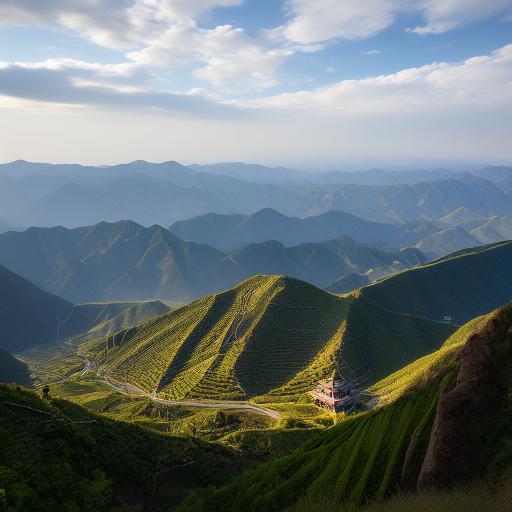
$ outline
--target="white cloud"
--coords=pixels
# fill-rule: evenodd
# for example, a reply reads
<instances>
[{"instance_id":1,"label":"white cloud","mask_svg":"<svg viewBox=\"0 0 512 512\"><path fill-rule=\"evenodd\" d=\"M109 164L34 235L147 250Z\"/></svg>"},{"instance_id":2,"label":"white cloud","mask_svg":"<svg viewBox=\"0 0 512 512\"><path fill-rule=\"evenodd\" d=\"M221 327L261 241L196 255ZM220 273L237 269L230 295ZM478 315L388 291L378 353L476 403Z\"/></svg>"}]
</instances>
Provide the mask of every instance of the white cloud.
<instances>
[{"instance_id":1,"label":"white cloud","mask_svg":"<svg viewBox=\"0 0 512 512\"><path fill-rule=\"evenodd\" d=\"M201 117L221 116L228 118L237 115L237 109L217 102L197 89L182 94L156 90L152 88L152 78L140 66L130 63L115 65L94 64L70 59L53 59L44 62L36 63L12 63L0 62L0 96L38 103L79 106L97 106L108 109L152 110L183 113Z\"/></svg>"},{"instance_id":2,"label":"white cloud","mask_svg":"<svg viewBox=\"0 0 512 512\"><path fill-rule=\"evenodd\" d=\"M223 25L210 29L202 28L197 24L196 17L215 7L239 6L243 0L134 0L127 2L116 0L102 0L98 2L79 2L75 0L52 0L35 4L29 0L6 0L0 6L0 24L20 23L52 25L56 24L73 30L99 44L107 47L133 49L126 54L131 61L145 66L167 68L189 64L197 64L201 66L192 73L195 77L216 87L222 87L227 92L241 90L262 90L277 84L277 71L282 62L295 51L289 48L277 49L269 36L264 32L261 37L251 37L241 28Z\"/></svg>"},{"instance_id":3,"label":"white cloud","mask_svg":"<svg viewBox=\"0 0 512 512\"><path fill-rule=\"evenodd\" d=\"M377 49L373 49L369 50L361 51L362 54L367 55L377 55L382 53L382 51Z\"/></svg>"},{"instance_id":4,"label":"white cloud","mask_svg":"<svg viewBox=\"0 0 512 512\"><path fill-rule=\"evenodd\" d=\"M287 0L287 6L291 21L283 28L284 35L291 41L299 43L309 43L327 41L334 39L363 39L376 35L393 24L397 17L402 14L419 14L426 19L426 25L407 30L421 34L445 32L464 24L488 18L505 11L512 6L512 0L348 0Z\"/></svg>"},{"instance_id":5,"label":"white cloud","mask_svg":"<svg viewBox=\"0 0 512 512\"><path fill-rule=\"evenodd\" d=\"M235 28L229 25L218 26L213 29L201 29L192 24L187 26L181 25L172 26L162 37L152 41L148 47L136 52L129 53L128 57L134 61L143 65L165 67L193 62L205 64L194 71L194 76L217 87L222 87L226 90L252 89L261 90L276 84L275 75L280 64L293 53L292 49L275 50L264 42L250 37L240 28Z\"/></svg>"},{"instance_id":6,"label":"white cloud","mask_svg":"<svg viewBox=\"0 0 512 512\"><path fill-rule=\"evenodd\" d=\"M158 33L162 33L175 23L188 23L197 16L215 7L224 7L240 5L243 0L94 0L90 1L80 0L46 0L42 1L26 0L3 0L0 4L0 25L27 25L60 26L74 31L100 45L112 48L134 48L145 42L148 37L153 37Z\"/></svg>"},{"instance_id":7,"label":"white cloud","mask_svg":"<svg viewBox=\"0 0 512 512\"><path fill-rule=\"evenodd\" d=\"M19 0L0 0L0 25L17 24L32 24L69 29L102 46L125 50L128 59L141 67L154 68L172 68L186 65L194 78L209 84L226 95L247 91L261 91L279 84L279 70L282 64L294 54L319 51L333 39L359 39L371 37L392 25L398 16L404 13L418 14L425 19L426 24L409 30L418 34L437 33L502 12L512 5L511 0L284 0L289 16L289 22L284 25L261 31L256 36L250 35L242 28L227 24L205 29L198 22L198 16L214 8L241 5L244 0ZM366 54L376 54L379 50L368 50Z\"/></svg>"},{"instance_id":8,"label":"white cloud","mask_svg":"<svg viewBox=\"0 0 512 512\"><path fill-rule=\"evenodd\" d=\"M416 68L405 69L395 74L378 76L357 80L344 80L335 84L308 91L288 93L237 103L246 107L291 110L300 110L333 115L348 113L383 113L426 112L434 110L450 110L462 107L468 109L489 108L500 107L510 109L512 105L512 45L508 45L488 55L476 57L457 64L435 63Z\"/></svg>"},{"instance_id":9,"label":"white cloud","mask_svg":"<svg viewBox=\"0 0 512 512\"><path fill-rule=\"evenodd\" d=\"M437 34L446 32L461 25L488 18L512 7L512 0L423 0L417 3L419 8L428 23L426 24L409 30L419 34Z\"/></svg>"},{"instance_id":10,"label":"white cloud","mask_svg":"<svg viewBox=\"0 0 512 512\"><path fill-rule=\"evenodd\" d=\"M355 39L366 38L376 34L389 26L393 23L397 4L396 0L314 0L288 0L287 5L292 18L284 31L285 36L291 41L304 44L330 40L334 38Z\"/></svg>"}]
</instances>

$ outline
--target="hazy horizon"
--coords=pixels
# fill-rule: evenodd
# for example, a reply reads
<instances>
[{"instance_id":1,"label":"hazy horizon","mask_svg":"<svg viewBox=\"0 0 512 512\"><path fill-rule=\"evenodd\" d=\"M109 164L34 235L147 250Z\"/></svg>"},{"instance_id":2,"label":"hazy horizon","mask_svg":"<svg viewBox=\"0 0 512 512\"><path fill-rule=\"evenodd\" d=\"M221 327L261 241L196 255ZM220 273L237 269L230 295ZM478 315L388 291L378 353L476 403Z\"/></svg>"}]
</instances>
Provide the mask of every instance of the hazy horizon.
<instances>
[{"instance_id":1,"label":"hazy horizon","mask_svg":"<svg viewBox=\"0 0 512 512\"><path fill-rule=\"evenodd\" d=\"M512 166L512 160L506 161L499 160L493 161L441 161L437 162L425 161L414 161L388 162L380 160L373 162L349 162L326 164L328 163L305 163L300 167L292 163L269 161L244 161L240 160L234 161L180 161L174 158L169 158L157 161L138 158L131 160L122 160L107 162L91 160L77 161L72 161L55 159L51 160L31 160L24 158L18 158L14 160L0 161L0 166L22 161L29 163L36 163L54 165L75 165L100 167L111 167L132 164L140 161L156 165L174 161L186 167L197 165L204 166L227 165L254 165L269 168L284 168L294 171L313 174L336 171L347 172L361 172L375 170L380 170L390 172L396 171L400 172L417 170L432 171L438 170L459 171L470 171L486 167L501 166Z\"/></svg>"}]
</instances>

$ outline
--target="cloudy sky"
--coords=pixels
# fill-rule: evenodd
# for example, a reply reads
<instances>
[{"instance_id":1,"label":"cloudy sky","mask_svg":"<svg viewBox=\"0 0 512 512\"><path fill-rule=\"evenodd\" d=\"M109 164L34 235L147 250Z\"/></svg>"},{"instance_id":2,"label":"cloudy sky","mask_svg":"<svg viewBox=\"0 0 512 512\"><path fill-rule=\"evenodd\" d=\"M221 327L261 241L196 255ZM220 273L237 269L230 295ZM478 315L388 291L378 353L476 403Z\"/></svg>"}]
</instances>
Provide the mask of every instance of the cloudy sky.
<instances>
[{"instance_id":1,"label":"cloudy sky","mask_svg":"<svg viewBox=\"0 0 512 512\"><path fill-rule=\"evenodd\" d=\"M247 161L310 168L358 168L378 165L391 167L512 163L512 0L0 0L0 161L19 159L59 162L110 163L140 159L155 161L174 159L184 162Z\"/></svg>"}]
</instances>

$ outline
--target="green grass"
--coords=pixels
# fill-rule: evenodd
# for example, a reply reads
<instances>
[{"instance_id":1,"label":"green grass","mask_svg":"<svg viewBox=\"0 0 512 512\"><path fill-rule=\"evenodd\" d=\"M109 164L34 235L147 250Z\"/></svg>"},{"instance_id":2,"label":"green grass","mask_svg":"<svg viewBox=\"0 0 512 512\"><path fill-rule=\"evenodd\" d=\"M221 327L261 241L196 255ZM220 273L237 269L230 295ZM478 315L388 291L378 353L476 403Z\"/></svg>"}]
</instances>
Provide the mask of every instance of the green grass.
<instances>
[{"instance_id":1,"label":"green grass","mask_svg":"<svg viewBox=\"0 0 512 512\"><path fill-rule=\"evenodd\" d=\"M460 348L464 344L471 333L478 329L489 319L491 315L484 315L470 321L452 334L442 345L438 350L428 355L418 359L412 363L384 378L370 387L370 391L380 397L381 402L389 402L394 401L413 389L423 386L434 378L447 370L453 362Z\"/></svg>"}]
</instances>

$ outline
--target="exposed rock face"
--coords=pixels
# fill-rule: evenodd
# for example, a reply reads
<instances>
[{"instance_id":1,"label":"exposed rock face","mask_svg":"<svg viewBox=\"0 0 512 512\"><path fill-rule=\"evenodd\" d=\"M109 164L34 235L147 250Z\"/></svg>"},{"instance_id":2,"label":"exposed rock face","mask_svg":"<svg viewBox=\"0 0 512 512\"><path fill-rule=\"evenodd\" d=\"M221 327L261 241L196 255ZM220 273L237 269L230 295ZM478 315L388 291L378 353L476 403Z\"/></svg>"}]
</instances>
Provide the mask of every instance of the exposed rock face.
<instances>
[{"instance_id":1,"label":"exposed rock face","mask_svg":"<svg viewBox=\"0 0 512 512\"><path fill-rule=\"evenodd\" d=\"M437 411L426 454L417 483L418 488L452 486L470 477L479 470L479 459L478 455L485 443L486 428L509 397L506 373L509 362L499 359L493 351L492 342L494 336L501 330L510 341L512 337L505 324L510 308L503 308L477 333L472 335L459 354L460 366L455 387L440 397L437 406Z\"/></svg>"}]
</instances>

